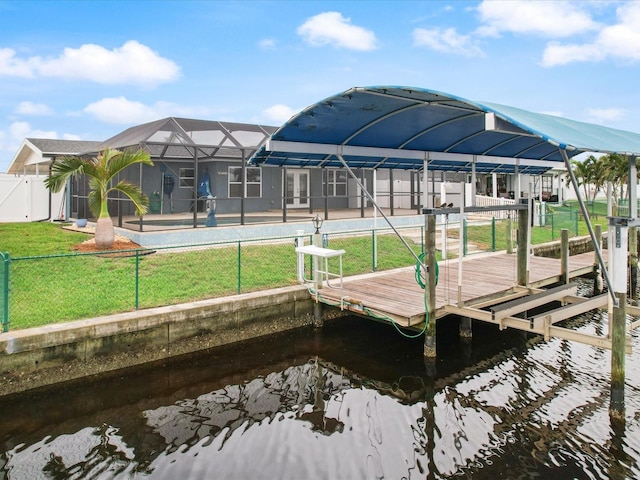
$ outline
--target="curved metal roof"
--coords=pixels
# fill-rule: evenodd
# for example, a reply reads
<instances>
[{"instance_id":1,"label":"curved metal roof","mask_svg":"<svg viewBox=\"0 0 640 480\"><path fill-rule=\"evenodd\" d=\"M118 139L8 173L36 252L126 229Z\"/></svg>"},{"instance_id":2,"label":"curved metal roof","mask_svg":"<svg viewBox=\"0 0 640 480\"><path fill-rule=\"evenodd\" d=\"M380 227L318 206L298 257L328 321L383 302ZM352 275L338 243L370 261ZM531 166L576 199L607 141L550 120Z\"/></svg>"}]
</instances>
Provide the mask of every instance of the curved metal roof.
<instances>
[{"instance_id":1,"label":"curved metal roof","mask_svg":"<svg viewBox=\"0 0 640 480\"><path fill-rule=\"evenodd\" d=\"M446 93L419 88L394 86L353 87L308 107L281 126L251 158L249 163L283 166L314 167L342 167L338 154L353 168L382 168L421 169L426 159L429 169L444 171L470 171L474 162L476 172L514 172L517 164L519 173L539 174L563 162L562 149L571 157L584 152L620 153L627 155L640 155L640 134L600 126L497 104L472 101Z\"/></svg>"}]
</instances>

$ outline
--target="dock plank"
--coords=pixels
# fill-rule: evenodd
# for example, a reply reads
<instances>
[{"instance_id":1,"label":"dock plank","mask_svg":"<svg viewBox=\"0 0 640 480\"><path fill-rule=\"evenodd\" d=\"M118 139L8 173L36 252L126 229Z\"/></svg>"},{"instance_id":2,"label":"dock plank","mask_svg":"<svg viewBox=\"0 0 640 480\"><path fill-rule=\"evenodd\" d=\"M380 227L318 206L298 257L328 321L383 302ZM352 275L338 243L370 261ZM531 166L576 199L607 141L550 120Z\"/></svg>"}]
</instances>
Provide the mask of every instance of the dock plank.
<instances>
[{"instance_id":1,"label":"dock plank","mask_svg":"<svg viewBox=\"0 0 640 480\"><path fill-rule=\"evenodd\" d=\"M463 259L460 290L458 264L456 259L439 262L439 280L436 290L436 318L445 315L444 307L449 304L473 303L473 300L509 292L516 286L516 254L497 253L470 256ZM413 267L390 271L378 272L361 276L348 277L344 279L343 297L361 303L362 307L393 318L402 325L409 326L423 322L425 314L424 292L415 281ZM544 286L558 281L561 266L559 259L531 256L529 260L529 283L538 286ZM594 265L594 253L590 252L569 257L569 272L583 272ZM336 304L341 301L339 289L325 287L320 290L320 298Z\"/></svg>"}]
</instances>

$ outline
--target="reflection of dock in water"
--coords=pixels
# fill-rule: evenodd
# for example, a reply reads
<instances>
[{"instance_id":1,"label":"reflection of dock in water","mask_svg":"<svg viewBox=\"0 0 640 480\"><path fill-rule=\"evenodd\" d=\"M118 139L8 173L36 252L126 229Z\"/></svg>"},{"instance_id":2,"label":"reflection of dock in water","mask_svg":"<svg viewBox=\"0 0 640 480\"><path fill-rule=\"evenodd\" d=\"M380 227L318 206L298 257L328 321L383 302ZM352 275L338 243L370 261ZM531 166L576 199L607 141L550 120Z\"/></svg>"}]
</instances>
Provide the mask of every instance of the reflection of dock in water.
<instances>
[{"instance_id":1,"label":"reflection of dock in water","mask_svg":"<svg viewBox=\"0 0 640 480\"><path fill-rule=\"evenodd\" d=\"M505 448L523 453L521 444L531 445L529 465L544 465L549 455L571 449L578 430L590 432L607 409L607 374L596 367L608 356L606 352L563 341L546 342L514 332L503 332L503 341L466 344L468 359L458 363L459 351L444 354L435 377L428 375L425 364L410 354L400 370L394 359L406 357L399 352L385 358L384 343L371 329L382 331L386 328L353 319L350 327L331 334L330 344L350 331L356 336L368 331L367 339L348 339L356 349L334 348L321 357L292 350L297 361L260 366L256 355L249 355L244 370L238 362L218 380L211 372L225 370L226 357L205 361L193 370L197 384L190 385L188 370L170 374L171 394L150 396L146 392L153 387L147 382L138 381L126 388L125 405L110 405L93 428L87 428L94 416L72 409L78 422L61 424L60 435L38 440L12 452L7 467L30 464L25 458L33 450L53 453L61 473L78 472L77 458L84 459L88 469L99 457L144 474L163 473L162 466L173 461L186 463L207 457L220 469L220 477L228 476L234 462L257 462L263 469L264 477L283 478L276 462L262 464L269 455L259 451L246 458L248 445L262 445L266 450L304 457L304 464L312 471L322 471L321 466L331 462L339 472L347 471L346 461L359 465L374 454L390 478L410 477L418 460L426 478L442 478L482 471L491 479L501 471L495 460ZM574 454L596 458L611 442L608 436ZM602 328L604 319L575 320L574 328ZM342 451L339 446L358 444L358 448ZM83 398L103 398L84 393ZM312 455L322 447L322 455Z\"/></svg>"}]
</instances>

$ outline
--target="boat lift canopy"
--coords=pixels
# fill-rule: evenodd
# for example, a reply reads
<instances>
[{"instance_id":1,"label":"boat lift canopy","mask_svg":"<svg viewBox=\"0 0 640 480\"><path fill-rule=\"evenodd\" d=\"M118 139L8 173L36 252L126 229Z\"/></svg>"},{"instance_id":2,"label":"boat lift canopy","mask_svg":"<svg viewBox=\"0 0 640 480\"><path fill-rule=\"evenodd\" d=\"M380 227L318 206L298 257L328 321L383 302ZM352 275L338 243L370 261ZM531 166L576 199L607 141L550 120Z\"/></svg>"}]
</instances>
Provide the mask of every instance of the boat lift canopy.
<instances>
[{"instance_id":1,"label":"boat lift canopy","mask_svg":"<svg viewBox=\"0 0 640 480\"><path fill-rule=\"evenodd\" d=\"M274 132L249 160L251 165L271 165L285 167L325 167L346 168L374 204L373 199L353 173L352 168L376 169L381 168L467 172L542 174L549 169L564 164L573 185L591 236L609 291L613 296L613 289L569 159L584 152L623 155L629 157L629 182L635 186L636 172L636 157L640 156L640 134L533 112L498 104L473 101L445 93L421 88L393 86L368 87L354 87L309 106L294 116ZM635 188L630 188L630 214L624 225L637 224L637 202Z\"/></svg>"},{"instance_id":2,"label":"boat lift canopy","mask_svg":"<svg viewBox=\"0 0 640 480\"><path fill-rule=\"evenodd\" d=\"M564 162L563 151L569 158L584 152L617 153L629 156L640 155L640 134L605 127L492 103L472 101L441 92L413 87L380 86L376 87L355 87L311 105L295 115L272 134L266 143L250 159L250 164L295 167L342 167L338 154L353 168L423 169L425 160L430 170L464 172L471 172L473 168L479 173L518 173L538 175Z\"/></svg>"}]
</instances>

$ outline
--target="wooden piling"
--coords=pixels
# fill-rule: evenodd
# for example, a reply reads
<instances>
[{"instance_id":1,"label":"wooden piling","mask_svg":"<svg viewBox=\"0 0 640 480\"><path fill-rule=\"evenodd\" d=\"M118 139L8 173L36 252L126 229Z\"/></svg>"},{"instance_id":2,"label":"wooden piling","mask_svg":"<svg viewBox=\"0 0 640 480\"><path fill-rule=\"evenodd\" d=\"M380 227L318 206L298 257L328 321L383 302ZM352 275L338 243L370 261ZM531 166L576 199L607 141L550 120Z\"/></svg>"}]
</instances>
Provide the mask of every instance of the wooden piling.
<instances>
[{"instance_id":1,"label":"wooden piling","mask_svg":"<svg viewBox=\"0 0 640 480\"><path fill-rule=\"evenodd\" d=\"M627 297L625 292L616 292L615 295L618 300L618 306L613 308L613 315L611 319L612 350L611 351L611 391L609 412L611 417L619 419L624 417L625 413L624 396L625 374L625 354L626 332L626 305Z\"/></svg>"},{"instance_id":2,"label":"wooden piling","mask_svg":"<svg viewBox=\"0 0 640 480\"><path fill-rule=\"evenodd\" d=\"M472 338L472 319L469 317L461 317L459 327L459 335L462 341L469 342Z\"/></svg>"},{"instance_id":3,"label":"wooden piling","mask_svg":"<svg viewBox=\"0 0 640 480\"><path fill-rule=\"evenodd\" d=\"M517 242L518 246L517 257L517 284L523 286L528 286L528 265L529 243L529 224L528 209L521 210L518 210L518 223Z\"/></svg>"},{"instance_id":4,"label":"wooden piling","mask_svg":"<svg viewBox=\"0 0 640 480\"><path fill-rule=\"evenodd\" d=\"M313 271L316 291L319 291L323 286L323 274L319 273L321 263L321 259L317 255L313 255ZM314 314L313 327L319 328L323 326L323 305L319 302L316 301L314 305ZM314 233L313 238L313 246L322 247L322 237L320 233Z\"/></svg>"},{"instance_id":5,"label":"wooden piling","mask_svg":"<svg viewBox=\"0 0 640 480\"><path fill-rule=\"evenodd\" d=\"M629 237L628 243L629 259L629 276L630 280L629 285L629 296L633 301L633 305L637 304L638 295L637 294L638 261L638 237L637 239L638 232L637 227L629 227L628 233Z\"/></svg>"},{"instance_id":6,"label":"wooden piling","mask_svg":"<svg viewBox=\"0 0 640 480\"><path fill-rule=\"evenodd\" d=\"M569 229L561 229L561 247L560 251L561 259L561 274L562 282L566 284L569 283Z\"/></svg>"},{"instance_id":7,"label":"wooden piling","mask_svg":"<svg viewBox=\"0 0 640 480\"><path fill-rule=\"evenodd\" d=\"M594 247L594 288L593 286L594 295L600 295L603 291L603 280L602 275L601 268L595 246ZM596 224L594 234L595 232L596 242L601 249L602 245L602 228L601 224Z\"/></svg>"},{"instance_id":8,"label":"wooden piling","mask_svg":"<svg viewBox=\"0 0 640 480\"><path fill-rule=\"evenodd\" d=\"M427 276L427 284L425 287L427 309L426 314L427 327L425 331L424 348L424 356L430 358L436 359L436 320L435 316L436 308L436 230L436 219L435 215L425 215L425 262L428 269Z\"/></svg>"},{"instance_id":9,"label":"wooden piling","mask_svg":"<svg viewBox=\"0 0 640 480\"><path fill-rule=\"evenodd\" d=\"M323 326L323 304L319 302L315 302L314 305L314 312L313 310L314 315L313 324L314 328L319 328Z\"/></svg>"}]
</instances>

